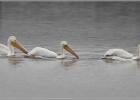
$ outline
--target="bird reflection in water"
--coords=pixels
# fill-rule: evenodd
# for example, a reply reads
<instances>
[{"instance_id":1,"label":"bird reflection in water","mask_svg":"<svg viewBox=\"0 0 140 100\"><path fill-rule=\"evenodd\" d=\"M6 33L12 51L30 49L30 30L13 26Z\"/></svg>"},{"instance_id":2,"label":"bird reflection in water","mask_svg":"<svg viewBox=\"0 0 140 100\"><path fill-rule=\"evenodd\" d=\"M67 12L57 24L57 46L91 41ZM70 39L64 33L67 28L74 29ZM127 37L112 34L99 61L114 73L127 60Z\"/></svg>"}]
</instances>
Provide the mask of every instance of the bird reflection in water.
<instances>
[{"instance_id":1,"label":"bird reflection in water","mask_svg":"<svg viewBox=\"0 0 140 100\"><path fill-rule=\"evenodd\" d=\"M61 64L66 67L69 67L76 63L78 60L73 58L74 59L63 59L61 60Z\"/></svg>"},{"instance_id":2,"label":"bird reflection in water","mask_svg":"<svg viewBox=\"0 0 140 100\"><path fill-rule=\"evenodd\" d=\"M14 56L12 57L8 57L8 62L13 65L16 65L22 63L24 58L22 57L18 57Z\"/></svg>"},{"instance_id":3,"label":"bird reflection in water","mask_svg":"<svg viewBox=\"0 0 140 100\"><path fill-rule=\"evenodd\" d=\"M112 59L102 59L104 62L109 63L113 63L114 60Z\"/></svg>"},{"instance_id":4,"label":"bird reflection in water","mask_svg":"<svg viewBox=\"0 0 140 100\"><path fill-rule=\"evenodd\" d=\"M140 68L140 60L137 60L137 68Z\"/></svg>"}]
</instances>

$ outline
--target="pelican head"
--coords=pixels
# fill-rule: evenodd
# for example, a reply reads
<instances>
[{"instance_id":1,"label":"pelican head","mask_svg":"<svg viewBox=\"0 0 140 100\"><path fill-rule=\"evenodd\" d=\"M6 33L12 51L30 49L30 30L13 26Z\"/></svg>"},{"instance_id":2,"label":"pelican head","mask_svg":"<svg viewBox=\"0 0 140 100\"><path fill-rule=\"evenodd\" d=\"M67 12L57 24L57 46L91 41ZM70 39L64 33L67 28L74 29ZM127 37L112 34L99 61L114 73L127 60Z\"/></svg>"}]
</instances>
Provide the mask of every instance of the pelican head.
<instances>
[{"instance_id":1,"label":"pelican head","mask_svg":"<svg viewBox=\"0 0 140 100\"><path fill-rule=\"evenodd\" d=\"M27 54L28 52L21 43L17 40L15 36L10 36L8 40L8 44L20 50L24 53Z\"/></svg>"},{"instance_id":2,"label":"pelican head","mask_svg":"<svg viewBox=\"0 0 140 100\"><path fill-rule=\"evenodd\" d=\"M67 41L61 41L61 45L65 50L69 52L73 55L78 59L79 59L79 57L70 46L69 46Z\"/></svg>"}]
</instances>

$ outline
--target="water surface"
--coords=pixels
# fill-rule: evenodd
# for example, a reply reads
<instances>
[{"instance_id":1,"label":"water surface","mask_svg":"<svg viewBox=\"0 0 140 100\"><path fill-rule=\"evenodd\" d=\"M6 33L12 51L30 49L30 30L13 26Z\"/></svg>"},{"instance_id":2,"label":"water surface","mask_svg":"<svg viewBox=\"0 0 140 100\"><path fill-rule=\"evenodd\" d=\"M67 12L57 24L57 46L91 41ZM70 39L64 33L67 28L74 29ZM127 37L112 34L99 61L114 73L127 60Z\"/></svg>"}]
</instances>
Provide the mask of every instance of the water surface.
<instances>
[{"instance_id":1,"label":"water surface","mask_svg":"<svg viewBox=\"0 0 140 100\"><path fill-rule=\"evenodd\" d=\"M37 59L31 59L20 57L14 58L0 57L0 98L139 98L140 86L139 88L140 80L140 67L139 62L132 61L126 62L120 62L116 61L112 62L107 62L101 59L102 55L110 48L122 48L131 52L135 54L137 45L140 43L140 2L0 2L0 42L6 44L8 36L12 33L23 43L28 50L30 50L37 46L42 46L59 53L60 51L60 41L64 40L68 41L78 54L81 58L78 60L72 59L71 54L69 59L62 60L52 59L43 59L45 60ZM18 50L16 51L20 54Z\"/></svg>"}]
</instances>

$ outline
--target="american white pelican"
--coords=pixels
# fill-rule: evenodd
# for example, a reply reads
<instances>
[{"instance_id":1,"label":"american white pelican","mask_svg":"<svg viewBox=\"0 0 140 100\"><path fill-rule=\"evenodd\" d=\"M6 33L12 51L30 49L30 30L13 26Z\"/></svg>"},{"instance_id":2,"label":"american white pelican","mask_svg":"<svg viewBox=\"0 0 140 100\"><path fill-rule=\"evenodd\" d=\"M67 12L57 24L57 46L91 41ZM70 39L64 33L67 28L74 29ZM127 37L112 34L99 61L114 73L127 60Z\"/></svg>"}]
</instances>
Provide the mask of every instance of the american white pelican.
<instances>
[{"instance_id":1,"label":"american white pelican","mask_svg":"<svg viewBox=\"0 0 140 100\"><path fill-rule=\"evenodd\" d=\"M16 38L15 36L11 36L8 38L7 45L7 46L3 44L0 43L0 55L14 56L15 54L14 48L16 48L20 50L24 53L27 54L28 52L27 51L23 46Z\"/></svg>"},{"instance_id":2,"label":"american white pelican","mask_svg":"<svg viewBox=\"0 0 140 100\"><path fill-rule=\"evenodd\" d=\"M105 53L103 58L107 59L106 58L112 59L116 60L114 59L121 60L123 59L124 60L132 59L130 60L136 60L140 59L140 45L138 45L137 50L137 55L136 56L131 53L128 53L130 52L123 50L125 49L110 49Z\"/></svg>"},{"instance_id":3,"label":"american white pelican","mask_svg":"<svg viewBox=\"0 0 140 100\"><path fill-rule=\"evenodd\" d=\"M63 54L59 55L56 53L47 49L48 48L37 47L33 48L28 54L29 57L39 57L52 58L59 58L57 59L61 58L60 59L67 57L66 56L64 53L64 49L71 53L73 55L78 59L79 59L79 56L75 53L73 49L72 50L66 41L61 41L61 44L60 42L62 49L62 53Z\"/></svg>"}]
</instances>

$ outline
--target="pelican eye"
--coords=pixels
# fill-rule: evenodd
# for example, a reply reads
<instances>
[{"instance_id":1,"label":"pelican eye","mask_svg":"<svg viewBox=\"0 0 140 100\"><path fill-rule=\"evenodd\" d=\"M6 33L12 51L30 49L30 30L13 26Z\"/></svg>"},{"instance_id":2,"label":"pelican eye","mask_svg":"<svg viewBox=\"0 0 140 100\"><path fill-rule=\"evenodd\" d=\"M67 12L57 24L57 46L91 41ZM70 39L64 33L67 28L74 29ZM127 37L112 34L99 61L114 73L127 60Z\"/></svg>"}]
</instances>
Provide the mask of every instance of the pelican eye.
<instances>
[{"instance_id":1,"label":"pelican eye","mask_svg":"<svg viewBox=\"0 0 140 100\"><path fill-rule=\"evenodd\" d=\"M15 44L16 42L16 40L12 40L11 43L11 44Z\"/></svg>"},{"instance_id":2,"label":"pelican eye","mask_svg":"<svg viewBox=\"0 0 140 100\"><path fill-rule=\"evenodd\" d=\"M65 46L68 45L67 41L61 41L61 45Z\"/></svg>"},{"instance_id":3,"label":"pelican eye","mask_svg":"<svg viewBox=\"0 0 140 100\"><path fill-rule=\"evenodd\" d=\"M63 44L63 47L66 47L67 45L68 44Z\"/></svg>"}]
</instances>

